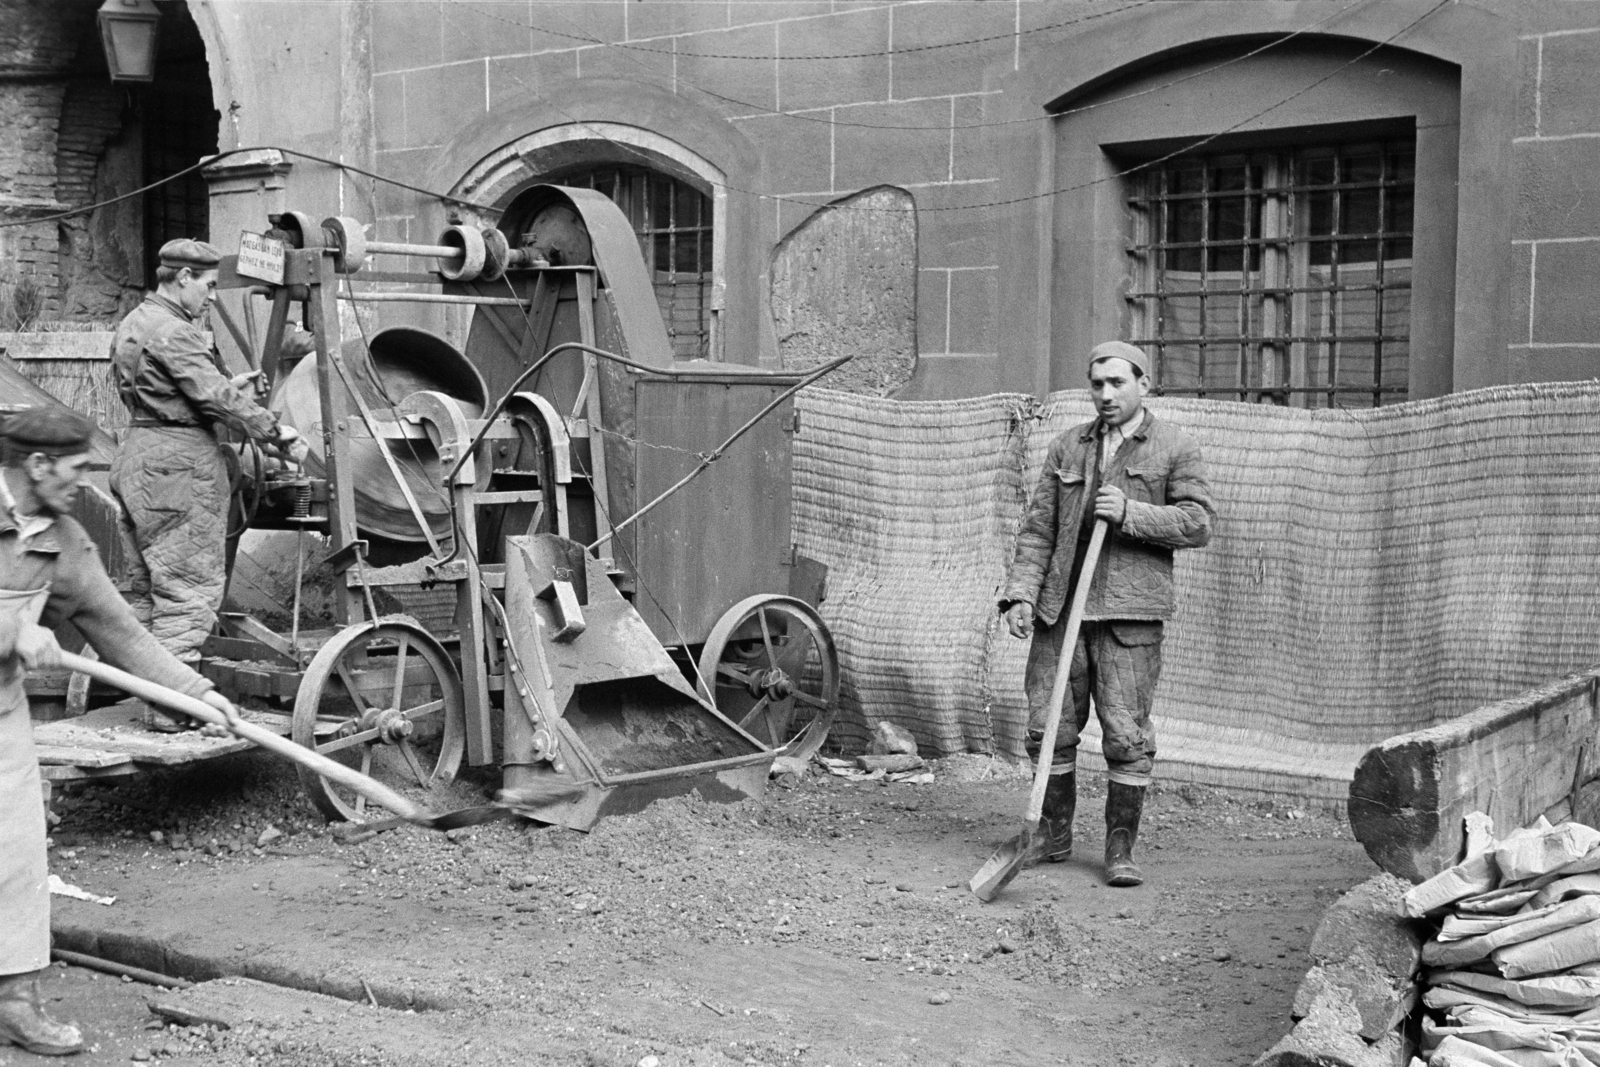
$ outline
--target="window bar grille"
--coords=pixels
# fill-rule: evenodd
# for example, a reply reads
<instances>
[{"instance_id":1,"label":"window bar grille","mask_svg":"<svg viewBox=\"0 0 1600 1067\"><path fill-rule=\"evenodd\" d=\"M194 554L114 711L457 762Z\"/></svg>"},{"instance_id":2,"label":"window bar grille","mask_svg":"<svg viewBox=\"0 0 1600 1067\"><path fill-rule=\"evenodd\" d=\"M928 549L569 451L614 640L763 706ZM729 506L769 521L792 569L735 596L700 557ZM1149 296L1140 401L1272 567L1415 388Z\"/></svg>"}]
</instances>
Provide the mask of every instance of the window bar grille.
<instances>
[{"instance_id":1,"label":"window bar grille","mask_svg":"<svg viewBox=\"0 0 1600 1067\"><path fill-rule=\"evenodd\" d=\"M1374 332L1376 339L1373 343L1374 350L1372 379L1373 383L1373 407L1381 403L1383 380L1384 319L1385 303L1384 281L1385 275L1385 241L1381 235L1376 241L1375 274L1377 286L1374 296ZM1381 234L1388 227L1388 218L1385 209L1390 154L1386 146L1379 145L1379 181L1377 191L1377 228Z\"/></svg>"}]
</instances>

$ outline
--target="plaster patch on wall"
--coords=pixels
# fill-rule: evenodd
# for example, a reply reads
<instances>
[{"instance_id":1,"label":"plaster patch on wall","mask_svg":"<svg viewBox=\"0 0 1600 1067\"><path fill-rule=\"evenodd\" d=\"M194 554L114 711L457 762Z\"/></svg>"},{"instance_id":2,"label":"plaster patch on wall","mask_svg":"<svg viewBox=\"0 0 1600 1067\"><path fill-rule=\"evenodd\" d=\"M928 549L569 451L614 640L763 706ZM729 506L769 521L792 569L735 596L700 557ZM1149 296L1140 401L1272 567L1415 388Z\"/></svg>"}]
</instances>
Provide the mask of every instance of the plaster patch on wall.
<instances>
[{"instance_id":1,"label":"plaster patch on wall","mask_svg":"<svg viewBox=\"0 0 1600 1067\"><path fill-rule=\"evenodd\" d=\"M913 197L903 189L881 185L820 208L780 241L773 254L771 306L783 371L804 371L849 352L857 358L825 380L830 388L881 396L910 380L916 362L916 310L917 224Z\"/></svg>"}]
</instances>

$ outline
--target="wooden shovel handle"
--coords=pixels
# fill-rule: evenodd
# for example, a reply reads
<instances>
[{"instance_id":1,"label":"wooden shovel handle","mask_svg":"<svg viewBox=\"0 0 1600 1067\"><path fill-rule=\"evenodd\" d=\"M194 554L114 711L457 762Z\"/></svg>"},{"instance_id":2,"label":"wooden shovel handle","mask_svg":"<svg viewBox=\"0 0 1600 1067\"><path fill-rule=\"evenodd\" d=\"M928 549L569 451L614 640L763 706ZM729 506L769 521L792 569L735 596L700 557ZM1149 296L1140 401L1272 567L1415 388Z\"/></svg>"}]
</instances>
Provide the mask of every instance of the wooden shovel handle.
<instances>
[{"instance_id":1,"label":"wooden shovel handle","mask_svg":"<svg viewBox=\"0 0 1600 1067\"><path fill-rule=\"evenodd\" d=\"M1077 638L1080 631L1089 591L1109 525L1105 519L1098 519L1094 526L1074 592L1051 692L1049 708L1025 820L1029 828L1039 825L1053 757L1053 751L1068 687Z\"/></svg>"},{"instance_id":2,"label":"wooden shovel handle","mask_svg":"<svg viewBox=\"0 0 1600 1067\"><path fill-rule=\"evenodd\" d=\"M130 674L107 664L62 651L61 663L66 667L146 700L175 710L209 724L221 726L240 737L314 771L323 777L357 793L410 821L432 819L430 813L374 779L260 726L243 720L233 724L217 709L198 699Z\"/></svg>"}]
</instances>

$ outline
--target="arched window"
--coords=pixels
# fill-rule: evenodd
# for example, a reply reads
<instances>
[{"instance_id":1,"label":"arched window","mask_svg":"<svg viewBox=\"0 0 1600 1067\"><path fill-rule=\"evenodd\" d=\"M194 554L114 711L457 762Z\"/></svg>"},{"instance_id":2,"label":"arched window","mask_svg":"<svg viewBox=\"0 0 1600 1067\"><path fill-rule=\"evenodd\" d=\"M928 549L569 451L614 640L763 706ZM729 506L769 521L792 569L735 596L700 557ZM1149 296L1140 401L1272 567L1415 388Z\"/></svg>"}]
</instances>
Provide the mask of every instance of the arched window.
<instances>
[{"instance_id":1,"label":"arched window","mask_svg":"<svg viewBox=\"0 0 1600 1067\"><path fill-rule=\"evenodd\" d=\"M568 186L592 188L613 200L627 217L639 241L642 254L653 279L656 295L676 358L681 360L710 358L711 319L713 275L713 207L711 197L688 182L638 165L604 165L573 170L548 176L547 181Z\"/></svg>"}]
</instances>

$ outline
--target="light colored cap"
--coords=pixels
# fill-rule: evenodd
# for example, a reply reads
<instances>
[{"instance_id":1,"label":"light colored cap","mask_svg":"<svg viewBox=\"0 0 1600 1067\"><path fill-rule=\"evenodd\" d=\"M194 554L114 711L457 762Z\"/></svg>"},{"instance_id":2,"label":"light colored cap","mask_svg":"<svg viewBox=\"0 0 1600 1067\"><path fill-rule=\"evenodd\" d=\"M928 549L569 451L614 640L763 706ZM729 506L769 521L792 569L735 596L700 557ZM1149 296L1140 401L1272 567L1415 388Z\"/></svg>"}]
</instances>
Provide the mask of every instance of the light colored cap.
<instances>
[{"instance_id":1,"label":"light colored cap","mask_svg":"<svg viewBox=\"0 0 1600 1067\"><path fill-rule=\"evenodd\" d=\"M176 239L167 242L161 246L158 254L160 266L178 269L187 267L193 270L207 270L217 268L222 257L220 251L214 246L206 242L192 239Z\"/></svg>"},{"instance_id":2,"label":"light colored cap","mask_svg":"<svg viewBox=\"0 0 1600 1067\"><path fill-rule=\"evenodd\" d=\"M1092 348L1088 358L1090 367L1104 359L1119 358L1126 360L1135 367L1141 376L1148 376L1150 371L1149 356L1140 348L1122 341L1108 341L1099 344Z\"/></svg>"}]
</instances>

